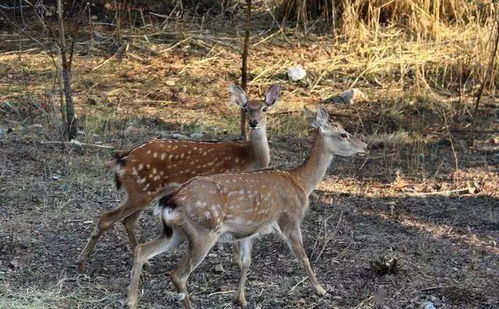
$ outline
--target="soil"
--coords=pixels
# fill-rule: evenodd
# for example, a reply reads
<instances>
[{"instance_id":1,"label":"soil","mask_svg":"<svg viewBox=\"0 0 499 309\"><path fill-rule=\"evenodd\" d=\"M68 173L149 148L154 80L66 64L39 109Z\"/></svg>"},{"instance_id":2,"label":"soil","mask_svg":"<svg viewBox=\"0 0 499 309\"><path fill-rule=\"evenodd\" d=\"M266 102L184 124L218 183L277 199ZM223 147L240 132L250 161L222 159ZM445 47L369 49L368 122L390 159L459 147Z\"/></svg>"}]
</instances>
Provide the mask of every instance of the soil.
<instances>
[{"instance_id":1,"label":"soil","mask_svg":"<svg viewBox=\"0 0 499 309\"><path fill-rule=\"evenodd\" d=\"M330 292L324 297L315 296L305 277L304 272L285 244L275 235L267 235L255 242L252 264L246 289L251 308L423 308L431 303L437 308L499 308L499 246L498 152L470 152L459 154L460 170L452 174L452 152L447 145L435 145L431 151L437 159L431 178L415 181L386 166L379 158L383 150L373 150L368 158L336 158L325 179L312 195L310 207L302 227L306 250L319 279ZM105 211L117 205L122 196L113 186L111 172L104 167L111 156L109 149L40 143L37 139L26 139L9 135L0 140L0 282L6 289L0 296L11 299L33 292L33 298L46 299L32 308L121 308L126 295L133 258L127 247L128 240L121 225L107 232L98 244L95 253L82 272L74 264L93 227L92 221ZM221 249L215 247L189 279L189 288L196 308L231 308L239 275L228 244ZM185 248L181 248L155 258L144 269L142 295L139 302L141 308L176 308L182 306L166 273L174 268ZM310 144L307 138L270 138L274 165L281 167L294 167L304 159ZM150 239L159 233L159 227L149 208L140 222L139 230L143 240Z\"/></svg>"}]
</instances>

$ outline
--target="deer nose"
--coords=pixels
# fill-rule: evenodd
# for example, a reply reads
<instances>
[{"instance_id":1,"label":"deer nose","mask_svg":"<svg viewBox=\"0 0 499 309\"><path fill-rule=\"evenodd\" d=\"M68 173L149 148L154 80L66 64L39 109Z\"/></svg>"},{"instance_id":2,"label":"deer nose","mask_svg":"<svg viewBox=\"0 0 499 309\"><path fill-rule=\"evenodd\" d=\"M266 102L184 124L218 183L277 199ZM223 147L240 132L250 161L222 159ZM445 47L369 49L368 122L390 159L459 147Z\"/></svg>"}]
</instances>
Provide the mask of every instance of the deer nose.
<instances>
[{"instance_id":1,"label":"deer nose","mask_svg":"<svg viewBox=\"0 0 499 309\"><path fill-rule=\"evenodd\" d=\"M256 128L258 124L258 121L254 119L250 120L249 119L249 124L251 128Z\"/></svg>"}]
</instances>

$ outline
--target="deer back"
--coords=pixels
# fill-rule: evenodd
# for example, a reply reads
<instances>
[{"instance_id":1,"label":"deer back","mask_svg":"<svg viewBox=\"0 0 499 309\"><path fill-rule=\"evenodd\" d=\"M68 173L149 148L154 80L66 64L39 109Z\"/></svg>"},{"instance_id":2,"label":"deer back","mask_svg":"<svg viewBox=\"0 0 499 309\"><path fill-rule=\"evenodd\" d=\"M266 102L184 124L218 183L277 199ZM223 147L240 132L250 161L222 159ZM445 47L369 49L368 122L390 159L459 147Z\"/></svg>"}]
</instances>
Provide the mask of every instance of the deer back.
<instances>
[{"instance_id":1,"label":"deer back","mask_svg":"<svg viewBox=\"0 0 499 309\"><path fill-rule=\"evenodd\" d=\"M195 177L168 197L169 203L160 203L160 207L167 208L163 213L167 214L165 220L175 220L177 224L199 226L218 233L231 233L237 238L247 237L260 231L280 220L285 220L289 217L299 221L303 218L308 202L308 198L305 192L296 183L289 172L271 169L252 172L229 174L222 174L204 177Z\"/></svg>"},{"instance_id":2,"label":"deer back","mask_svg":"<svg viewBox=\"0 0 499 309\"><path fill-rule=\"evenodd\" d=\"M155 139L135 148L121 156L117 162L116 173L119 181L126 181L124 185L133 186L148 194L155 194L171 184L181 184L196 176L244 170L253 163L250 147L246 144L231 142L198 142Z\"/></svg>"}]
</instances>

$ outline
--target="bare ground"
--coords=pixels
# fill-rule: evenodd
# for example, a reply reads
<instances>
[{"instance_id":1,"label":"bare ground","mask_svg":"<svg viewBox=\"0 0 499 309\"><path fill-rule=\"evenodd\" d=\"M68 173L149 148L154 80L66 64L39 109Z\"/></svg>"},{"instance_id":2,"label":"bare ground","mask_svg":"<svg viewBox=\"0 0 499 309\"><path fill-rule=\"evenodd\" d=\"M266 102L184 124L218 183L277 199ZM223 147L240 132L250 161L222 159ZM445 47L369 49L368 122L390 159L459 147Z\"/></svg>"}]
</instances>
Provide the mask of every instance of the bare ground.
<instances>
[{"instance_id":1,"label":"bare ground","mask_svg":"<svg viewBox=\"0 0 499 309\"><path fill-rule=\"evenodd\" d=\"M304 273L284 243L275 236L269 235L256 242L247 288L248 299L254 308L371 308L384 305L388 308L419 308L430 300L437 308L499 308L499 250L497 243L499 239L498 153L479 153L471 151L460 157L460 175L435 177L425 182L415 182L396 175L377 158L379 150L370 154L370 158L336 159L326 179L313 195L310 209L303 225L305 246L320 280L331 292L324 298L316 297L304 277ZM91 231L92 221L102 212L115 206L121 198L112 185L110 172L103 165L110 156L109 150L41 144L35 140L25 141L11 136L0 141L0 286L0 308L119 308L126 296L132 257L127 248L127 238L121 225L105 234L87 268L81 273L73 264ZM190 289L195 304L200 308L231 308L239 273L231 258L230 247L220 250L214 249L190 279ZM156 258L145 269L140 305L144 308L162 308L179 307L173 287L166 273L174 267L184 248ZM309 144L307 139L279 138L272 141L274 164L283 167L294 166L304 159ZM149 210L140 223L142 239L151 239L160 231ZM436 145L432 151L442 164L442 175L452 174L445 170L452 160L450 148ZM376 260L386 261L396 257L399 269L381 276L372 265ZM470 189L453 192L471 184Z\"/></svg>"}]
</instances>

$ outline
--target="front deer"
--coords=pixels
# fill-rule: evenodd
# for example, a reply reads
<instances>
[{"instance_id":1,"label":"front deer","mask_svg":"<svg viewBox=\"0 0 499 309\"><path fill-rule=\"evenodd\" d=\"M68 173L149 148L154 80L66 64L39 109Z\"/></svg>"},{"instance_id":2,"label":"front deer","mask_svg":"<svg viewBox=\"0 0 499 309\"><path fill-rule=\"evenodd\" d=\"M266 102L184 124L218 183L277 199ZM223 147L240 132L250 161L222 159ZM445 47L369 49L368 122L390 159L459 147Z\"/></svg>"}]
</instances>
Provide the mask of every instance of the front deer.
<instances>
[{"instance_id":1,"label":"front deer","mask_svg":"<svg viewBox=\"0 0 499 309\"><path fill-rule=\"evenodd\" d=\"M231 85L229 89L232 95L233 101L245 111L250 128L250 139L249 143L223 142L205 142L153 139L116 156L112 163L115 170L115 178L118 189L123 186L127 194L125 201L118 207L101 215L85 247L78 258L78 264L82 267L92 253L98 240L105 231L112 227L115 222L122 220L127 232L132 251L138 243L136 232L136 223L143 209L155 198L163 194L171 192L185 182L195 176L202 175L208 175L236 171L248 171L268 166L270 159L269 149L266 132L266 113L276 102L279 96L280 89L278 85L272 85L266 92L263 102L257 101L249 101L244 91L236 85Z\"/></svg>"},{"instance_id":2,"label":"front deer","mask_svg":"<svg viewBox=\"0 0 499 309\"><path fill-rule=\"evenodd\" d=\"M246 277L251 259L252 240L256 235L273 231L278 231L307 272L309 280L316 293L323 295L326 291L317 280L311 267L303 246L300 226L309 204L309 196L323 177L334 155L349 156L359 153L365 153L367 145L344 130L340 124L329 122L327 113L319 107L315 118L310 124L318 130L308 159L300 167L287 171L272 169L242 173L223 174L192 179L173 193L162 197L155 212L159 214L164 226L162 234L156 239L136 247L128 299L128 308L136 308L138 295L139 281L143 265L146 261L156 255L171 249L186 241L188 242L188 252L176 269L169 274L179 293L184 296L183 302L186 309L191 307L187 289L187 280L190 273L197 267L220 236L227 234L237 240L240 252L241 277L236 302L244 307L247 303L244 292Z\"/></svg>"}]
</instances>

